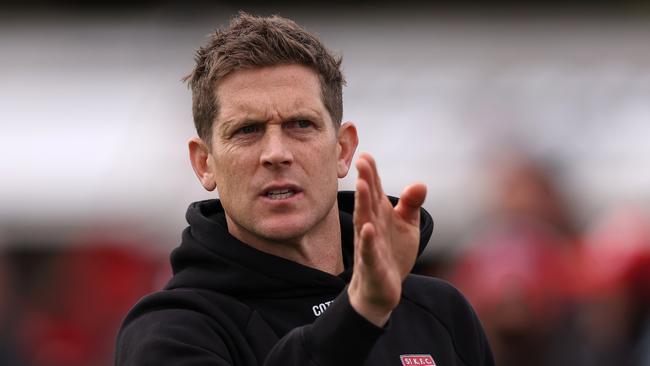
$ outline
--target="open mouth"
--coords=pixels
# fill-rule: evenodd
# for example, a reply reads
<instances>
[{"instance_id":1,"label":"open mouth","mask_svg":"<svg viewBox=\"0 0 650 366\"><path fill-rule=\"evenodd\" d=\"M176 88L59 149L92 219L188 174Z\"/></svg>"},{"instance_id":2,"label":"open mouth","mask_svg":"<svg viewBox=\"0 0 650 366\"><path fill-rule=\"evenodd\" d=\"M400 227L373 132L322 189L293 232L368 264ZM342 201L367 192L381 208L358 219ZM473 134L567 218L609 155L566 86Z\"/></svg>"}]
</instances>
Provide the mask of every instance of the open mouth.
<instances>
[{"instance_id":1,"label":"open mouth","mask_svg":"<svg viewBox=\"0 0 650 366\"><path fill-rule=\"evenodd\" d=\"M286 199L291 197L295 195L296 193L297 192L291 189L279 189L277 190L271 190L266 193L266 196L271 199L276 200Z\"/></svg>"}]
</instances>

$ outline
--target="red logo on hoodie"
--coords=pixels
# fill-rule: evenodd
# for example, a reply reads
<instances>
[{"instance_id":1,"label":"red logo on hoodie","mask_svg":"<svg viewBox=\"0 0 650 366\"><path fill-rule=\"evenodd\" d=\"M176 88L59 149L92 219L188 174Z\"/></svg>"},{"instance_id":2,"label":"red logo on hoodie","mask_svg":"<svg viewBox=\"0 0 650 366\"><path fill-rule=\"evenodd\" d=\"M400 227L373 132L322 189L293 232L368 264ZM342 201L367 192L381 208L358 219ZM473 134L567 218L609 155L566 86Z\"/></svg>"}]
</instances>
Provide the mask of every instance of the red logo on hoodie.
<instances>
[{"instance_id":1,"label":"red logo on hoodie","mask_svg":"<svg viewBox=\"0 0 650 366\"><path fill-rule=\"evenodd\" d=\"M418 354L416 355L400 355L400 359L402 363L402 366L423 366L421 365L430 366L437 366L431 355L425 354Z\"/></svg>"}]
</instances>

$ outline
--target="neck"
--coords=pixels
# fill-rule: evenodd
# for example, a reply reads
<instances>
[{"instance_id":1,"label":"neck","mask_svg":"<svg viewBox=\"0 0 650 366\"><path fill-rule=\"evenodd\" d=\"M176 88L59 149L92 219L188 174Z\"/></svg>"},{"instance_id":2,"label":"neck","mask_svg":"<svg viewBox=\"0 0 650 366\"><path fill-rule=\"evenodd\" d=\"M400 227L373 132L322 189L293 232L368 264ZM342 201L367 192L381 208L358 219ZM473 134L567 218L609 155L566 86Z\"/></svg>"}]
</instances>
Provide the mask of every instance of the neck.
<instances>
[{"instance_id":1,"label":"neck","mask_svg":"<svg viewBox=\"0 0 650 366\"><path fill-rule=\"evenodd\" d=\"M302 235L292 238L266 238L255 234L238 225L226 214L229 233L241 241L263 252L287 259L292 261L336 276L344 270L341 245L341 232L338 211L338 205L335 203L324 219L308 232Z\"/></svg>"}]
</instances>

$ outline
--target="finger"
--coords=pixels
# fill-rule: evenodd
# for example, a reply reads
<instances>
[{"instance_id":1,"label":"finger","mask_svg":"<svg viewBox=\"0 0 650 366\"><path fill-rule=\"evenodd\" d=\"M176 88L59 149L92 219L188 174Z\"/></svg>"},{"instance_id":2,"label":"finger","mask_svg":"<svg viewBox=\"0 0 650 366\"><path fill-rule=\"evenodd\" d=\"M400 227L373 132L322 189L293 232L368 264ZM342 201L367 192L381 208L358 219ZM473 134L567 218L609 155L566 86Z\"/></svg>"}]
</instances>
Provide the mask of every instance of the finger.
<instances>
[{"instance_id":1,"label":"finger","mask_svg":"<svg viewBox=\"0 0 650 366\"><path fill-rule=\"evenodd\" d=\"M353 215L353 221L356 233L359 234L363 225L371 220L372 212L371 203L371 199L368 185L366 181L361 179L357 180L355 198L355 205Z\"/></svg>"},{"instance_id":2,"label":"finger","mask_svg":"<svg viewBox=\"0 0 650 366\"><path fill-rule=\"evenodd\" d=\"M405 221L414 225L419 225L420 213L420 209L426 197L427 189L426 185L419 183L418 183L407 186L404 190L394 211Z\"/></svg>"},{"instance_id":3,"label":"finger","mask_svg":"<svg viewBox=\"0 0 650 366\"><path fill-rule=\"evenodd\" d=\"M370 223L365 223L361 229L360 236L360 242L359 249L360 255L363 265L367 269L373 268L377 261L376 249L375 244L375 230L374 226Z\"/></svg>"},{"instance_id":4,"label":"finger","mask_svg":"<svg viewBox=\"0 0 650 366\"><path fill-rule=\"evenodd\" d=\"M375 194L378 200L381 201L385 195L382 187L381 182L377 168L375 159L371 155L367 153L363 153L364 158L366 159L370 166L371 170L371 175L373 183L373 194Z\"/></svg>"},{"instance_id":5,"label":"finger","mask_svg":"<svg viewBox=\"0 0 650 366\"><path fill-rule=\"evenodd\" d=\"M359 173L358 177L358 181L364 181L368 189L369 206L373 213L377 215L379 205L378 201L374 192L374 179L372 176L372 170L368 161L364 158L360 157L355 164Z\"/></svg>"}]
</instances>

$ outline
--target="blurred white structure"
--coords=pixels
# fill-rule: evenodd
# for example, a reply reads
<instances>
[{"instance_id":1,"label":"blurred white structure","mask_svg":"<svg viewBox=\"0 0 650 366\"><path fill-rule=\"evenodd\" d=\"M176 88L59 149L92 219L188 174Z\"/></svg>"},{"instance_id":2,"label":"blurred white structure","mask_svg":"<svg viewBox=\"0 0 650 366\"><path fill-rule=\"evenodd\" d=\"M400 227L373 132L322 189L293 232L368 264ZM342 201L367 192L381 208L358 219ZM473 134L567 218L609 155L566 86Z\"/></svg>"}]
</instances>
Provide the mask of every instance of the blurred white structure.
<instances>
[{"instance_id":1,"label":"blurred white structure","mask_svg":"<svg viewBox=\"0 0 650 366\"><path fill-rule=\"evenodd\" d=\"M477 174L491 148L512 140L540 156L559 159L565 169L561 179L572 189L577 205L586 213L618 201L650 199L650 24L598 19L533 20L421 17L351 14L344 18L298 14L294 18L320 35L328 46L343 55L348 86L344 91L344 116L358 124L362 150L377 156L387 192L398 195L405 184L418 179L428 184L430 191L426 204L437 224L434 241L448 233L466 230L480 197L481 183ZM191 201L212 197L201 189L188 163L186 140L194 134L189 90L179 81L193 66L193 53L212 29L226 18L220 13L185 22L159 14L125 17L62 17L3 19L0 28L0 228L48 228L45 235L61 235L67 228L124 223L160 234L162 246L175 246L184 225L184 210ZM343 188L353 188L354 172L342 183Z\"/></svg>"}]
</instances>

